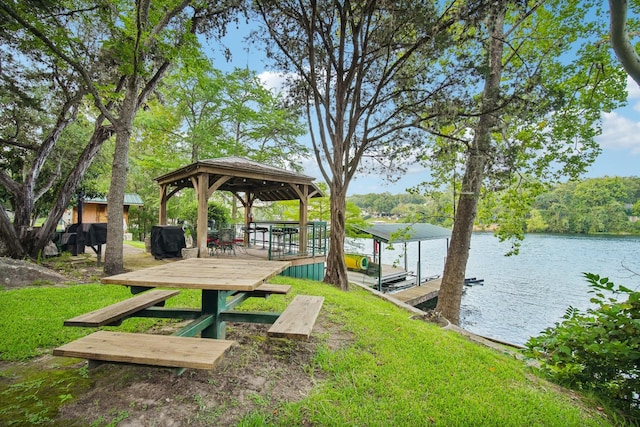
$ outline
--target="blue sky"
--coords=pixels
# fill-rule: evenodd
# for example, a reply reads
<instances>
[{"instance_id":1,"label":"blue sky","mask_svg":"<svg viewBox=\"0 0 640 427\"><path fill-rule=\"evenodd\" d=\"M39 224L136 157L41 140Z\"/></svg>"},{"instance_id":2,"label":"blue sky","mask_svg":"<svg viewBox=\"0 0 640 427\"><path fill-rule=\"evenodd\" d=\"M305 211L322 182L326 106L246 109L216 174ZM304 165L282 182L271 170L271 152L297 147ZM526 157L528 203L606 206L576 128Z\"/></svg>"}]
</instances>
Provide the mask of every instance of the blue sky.
<instances>
[{"instance_id":1,"label":"blue sky","mask_svg":"<svg viewBox=\"0 0 640 427\"><path fill-rule=\"evenodd\" d=\"M629 78L627 83L628 91L628 106L603 115L602 134L596 139L602 148L602 152L583 177L624 176L640 176L640 87ZM231 71L236 67L242 68L247 67L257 72L265 84L270 87L278 87L281 80L277 73L268 70L263 53L256 47L244 42L244 38L248 33L248 28L242 27L238 29L231 28L225 42L232 50L233 56L231 62L227 62L218 55L214 55L214 65L224 71ZM416 165L409 168L407 172L393 184L377 176L358 176L350 185L348 194L380 193L388 191L393 194L400 193L426 179L427 170ZM304 164L305 173L315 177L320 182L324 182L314 158L310 158Z\"/></svg>"}]
</instances>

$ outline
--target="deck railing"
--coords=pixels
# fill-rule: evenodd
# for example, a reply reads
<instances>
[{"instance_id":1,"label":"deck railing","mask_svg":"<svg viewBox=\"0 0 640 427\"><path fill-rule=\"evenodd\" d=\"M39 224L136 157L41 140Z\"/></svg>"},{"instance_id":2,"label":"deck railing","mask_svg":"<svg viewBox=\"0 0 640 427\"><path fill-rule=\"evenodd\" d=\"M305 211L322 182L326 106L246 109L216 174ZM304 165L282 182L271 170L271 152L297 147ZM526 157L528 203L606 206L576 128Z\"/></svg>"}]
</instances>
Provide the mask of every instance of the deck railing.
<instances>
[{"instance_id":1,"label":"deck railing","mask_svg":"<svg viewBox=\"0 0 640 427\"><path fill-rule=\"evenodd\" d=\"M248 232L248 239L249 247L268 249L268 258L273 260L291 258L323 256L327 254L327 226L326 222L315 221L307 223L306 227L301 227L299 223L291 221L271 222L253 222L248 230L242 229L241 232Z\"/></svg>"}]
</instances>

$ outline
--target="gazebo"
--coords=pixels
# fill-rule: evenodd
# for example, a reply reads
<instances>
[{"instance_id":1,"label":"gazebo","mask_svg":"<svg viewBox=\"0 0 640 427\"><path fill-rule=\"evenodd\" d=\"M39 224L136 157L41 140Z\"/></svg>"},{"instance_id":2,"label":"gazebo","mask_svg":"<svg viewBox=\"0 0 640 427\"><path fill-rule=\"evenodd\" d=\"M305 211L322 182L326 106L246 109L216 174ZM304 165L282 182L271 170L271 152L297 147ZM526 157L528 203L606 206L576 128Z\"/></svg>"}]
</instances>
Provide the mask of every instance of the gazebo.
<instances>
[{"instance_id":1,"label":"gazebo","mask_svg":"<svg viewBox=\"0 0 640 427\"><path fill-rule=\"evenodd\" d=\"M207 242L208 200L215 191L229 191L244 206L244 229L249 230L252 206L256 200L267 201L299 200L299 214L300 232L305 233L308 217L308 205L311 198L323 196L322 192L313 182L313 177L264 164L244 158L236 157L227 157L198 161L158 177L154 179L160 185L160 200L159 225L167 225L167 201L181 190L187 188L194 188L198 203L196 235L199 257L208 257ZM306 236L301 236L300 242L306 242ZM245 233L245 244L249 236Z\"/></svg>"}]
</instances>

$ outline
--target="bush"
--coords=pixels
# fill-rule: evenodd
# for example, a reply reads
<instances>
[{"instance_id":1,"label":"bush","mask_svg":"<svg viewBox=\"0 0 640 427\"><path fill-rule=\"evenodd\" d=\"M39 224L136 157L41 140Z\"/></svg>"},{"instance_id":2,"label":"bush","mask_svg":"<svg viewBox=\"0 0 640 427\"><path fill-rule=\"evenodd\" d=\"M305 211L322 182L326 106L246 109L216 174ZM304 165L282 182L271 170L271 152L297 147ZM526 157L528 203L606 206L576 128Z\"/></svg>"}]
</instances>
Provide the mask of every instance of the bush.
<instances>
[{"instance_id":1,"label":"bush","mask_svg":"<svg viewBox=\"0 0 640 427\"><path fill-rule=\"evenodd\" d=\"M640 352L640 292L636 292L623 286L617 286L607 278L601 278L597 275L586 273L585 275L594 296L590 301L597 306L583 312L571 307L567 309L562 322L543 331L540 336L531 338L526 345L528 355L541 360L543 370L555 381L575 389L592 392L609 404L621 410L629 420L636 421L640 420L640 388L639 384Z\"/></svg>"}]
</instances>

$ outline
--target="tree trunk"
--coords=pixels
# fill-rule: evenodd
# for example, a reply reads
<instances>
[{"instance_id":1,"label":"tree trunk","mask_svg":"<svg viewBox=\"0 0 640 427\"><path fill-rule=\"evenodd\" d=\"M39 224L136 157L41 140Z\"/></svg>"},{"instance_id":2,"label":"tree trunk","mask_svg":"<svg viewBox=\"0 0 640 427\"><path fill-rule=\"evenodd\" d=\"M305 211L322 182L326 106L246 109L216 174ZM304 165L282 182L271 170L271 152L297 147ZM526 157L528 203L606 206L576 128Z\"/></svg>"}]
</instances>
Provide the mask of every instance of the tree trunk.
<instances>
[{"instance_id":1,"label":"tree trunk","mask_svg":"<svg viewBox=\"0 0 640 427\"><path fill-rule=\"evenodd\" d=\"M69 204L78 184L82 179L102 145L111 135L111 128L107 128L102 125L103 118L99 118L96 122L93 134L89 142L78 159L74 167L67 176L64 184L58 193L55 203L51 208L43 225L34 232L30 231L31 214L24 214L33 210L36 201L33 190L29 192L29 187L4 179L3 186L11 192L13 212L21 212L19 216L14 216L13 223L3 211L0 217L0 235L7 248L8 255L17 259L27 256L36 259L41 251L51 239L59 221ZM42 150L38 155L46 155Z\"/></svg>"},{"instance_id":2,"label":"tree trunk","mask_svg":"<svg viewBox=\"0 0 640 427\"><path fill-rule=\"evenodd\" d=\"M123 219L123 206L126 183L126 179L128 168L128 151L129 147L130 131L126 130L119 130L116 135L116 141L110 186L107 198L107 216L108 220L107 229L107 240L105 252L105 256L104 273L108 275L118 274L124 272L123 255L123 242L124 238Z\"/></svg>"},{"instance_id":3,"label":"tree trunk","mask_svg":"<svg viewBox=\"0 0 640 427\"><path fill-rule=\"evenodd\" d=\"M452 234L444 269L436 310L452 323L459 324L462 293L473 227L477 212L477 206L487 163L487 157L491 147L491 133L497 121L496 107L498 100L502 72L503 32L505 6L500 2L495 5L489 21L493 26L490 31L491 39L488 53L489 57L490 71L486 79L482 99L481 114L476 127L474 137L467 158L467 165L462 183L458 206L456 212Z\"/></svg>"},{"instance_id":4,"label":"tree trunk","mask_svg":"<svg viewBox=\"0 0 640 427\"><path fill-rule=\"evenodd\" d=\"M345 230L346 218L345 214L346 210L346 188L334 179L331 181L330 190L331 195L330 202L330 210L331 214L330 225L330 245L327 257L327 265L324 282L331 284L338 287L342 290L348 290L348 278L346 266L344 260L344 252Z\"/></svg>"},{"instance_id":5,"label":"tree trunk","mask_svg":"<svg viewBox=\"0 0 640 427\"><path fill-rule=\"evenodd\" d=\"M128 159L131 130L137 109L136 107L139 89L137 77L133 76L132 81L127 87L127 91L116 127L116 140L109 192L107 198L107 240L105 254L104 274L109 275L118 274L124 272L123 251L124 230L123 225L124 198L127 180L128 168Z\"/></svg>"},{"instance_id":6,"label":"tree trunk","mask_svg":"<svg viewBox=\"0 0 640 427\"><path fill-rule=\"evenodd\" d=\"M0 236L3 244L6 251L6 255L16 258L24 258L25 252L12 223L5 211L4 207L0 206ZM0 256L5 255L0 253Z\"/></svg>"},{"instance_id":7,"label":"tree trunk","mask_svg":"<svg viewBox=\"0 0 640 427\"><path fill-rule=\"evenodd\" d=\"M471 153L467 161L467 167L463 178L461 192L456 212L452 234L444 269L436 310L452 323L459 324L462 293L473 227L476 216L481 183L486 165L486 155ZM479 139L477 134L474 140Z\"/></svg>"}]
</instances>

